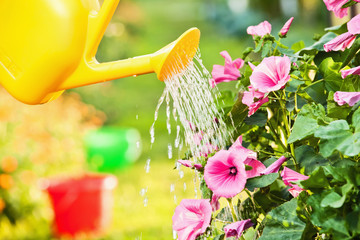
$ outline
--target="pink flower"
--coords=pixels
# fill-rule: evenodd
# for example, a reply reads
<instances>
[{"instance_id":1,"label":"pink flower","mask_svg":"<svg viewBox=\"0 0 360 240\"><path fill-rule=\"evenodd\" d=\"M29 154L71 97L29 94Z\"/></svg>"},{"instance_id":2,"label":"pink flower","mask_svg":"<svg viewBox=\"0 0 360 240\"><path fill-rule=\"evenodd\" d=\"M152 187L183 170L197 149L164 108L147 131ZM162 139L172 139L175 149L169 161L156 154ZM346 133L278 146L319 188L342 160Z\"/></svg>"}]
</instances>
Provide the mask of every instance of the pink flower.
<instances>
[{"instance_id":1,"label":"pink flower","mask_svg":"<svg viewBox=\"0 0 360 240\"><path fill-rule=\"evenodd\" d=\"M263 59L261 63L255 68L250 78L251 85L261 93L265 93L278 90L284 87L287 82L289 81L290 77L289 72L290 74L291 63L290 59L286 56L282 57L278 56L272 56Z\"/></svg>"},{"instance_id":2,"label":"pink flower","mask_svg":"<svg viewBox=\"0 0 360 240\"><path fill-rule=\"evenodd\" d=\"M284 25L280 31L279 34L281 37L287 36L286 35L293 21L294 17L291 17Z\"/></svg>"},{"instance_id":3,"label":"pink flower","mask_svg":"<svg viewBox=\"0 0 360 240\"><path fill-rule=\"evenodd\" d=\"M360 14L358 14L358 15L352 18L347 24L347 26L349 33L354 34L352 35L360 34Z\"/></svg>"},{"instance_id":4,"label":"pink flower","mask_svg":"<svg viewBox=\"0 0 360 240\"><path fill-rule=\"evenodd\" d=\"M220 197L214 194L213 195L211 200L211 204L212 210L213 212L218 211L216 210L220 209L220 205L219 201Z\"/></svg>"},{"instance_id":5,"label":"pink flower","mask_svg":"<svg viewBox=\"0 0 360 240\"><path fill-rule=\"evenodd\" d=\"M244 189L247 180L244 162L245 158L239 154L232 151L221 150L213 156L209 158L204 170L204 179L206 183L210 190L212 190L215 195L222 197L229 198L233 197L239 193Z\"/></svg>"},{"instance_id":6,"label":"pink flower","mask_svg":"<svg viewBox=\"0 0 360 240\"><path fill-rule=\"evenodd\" d=\"M348 12L347 8L343 8L341 7L349 1L347 0L323 0L326 6L329 11L333 11L336 16L340 18L347 16Z\"/></svg>"},{"instance_id":7,"label":"pink flower","mask_svg":"<svg viewBox=\"0 0 360 240\"><path fill-rule=\"evenodd\" d=\"M296 172L286 167L284 167L283 172L282 170L281 176L285 185L292 187L289 191L293 196L293 197L297 197L299 193L303 190L304 190L297 185L291 182L301 181L299 180L305 180L309 178L309 177Z\"/></svg>"},{"instance_id":8,"label":"pink flower","mask_svg":"<svg viewBox=\"0 0 360 240\"><path fill-rule=\"evenodd\" d=\"M356 103L360 101L360 92L344 92L338 91L334 93L334 101L338 103L338 105L342 106L343 105L346 103L350 106L354 106Z\"/></svg>"},{"instance_id":9,"label":"pink flower","mask_svg":"<svg viewBox=\"0 0 360 240\"><path fill-rule=\"evenodd\" d=\"M349 75L355 74L356 75L360 75L360 66L357 67L345 70L341 70L341 72L340 70L342 78L344 79Z\"/></svg>"},{"instance_id":10,"label":"pink flower","mask_svg":"<svg viewBox=\"0 0 360 240\"><path fill-rule=\"evenodd\" d=\"M185 199L180 202L179 206L176 207L175 212L172 218L173 224L173 228L178 234L178 240L195 240L197 236L198 236L205 232L206 228L209 226L211 218L212 209L210 204L209 199Z\"/></svg>"},{"instance_id":11,"label":"pink flower","mask_svg":"<svg viewBox=\"0 0 360 240\"><path fill-rule=\"evenodd\" d=\"M326 52L333 51L343 51L347 48L350 48L354 42L356 37L356 36L348 32L346 32L336 37L330 41L325 44L324 45L324 49Z\"/></svg>"},{"instance_id":12,"label":"pink flower","mask_svg":"<svg viewBox=\"0 0 360 240\"><path fill-rule=\"evenodd\" d=\"M262 105L267 102L268 102L268 98L267 97L263 98L265 94L261 92L255 90L253 86L250 85L248 88L249 88L249 91L244 91L242 101L242 103L248 106L249 108L248 117L249 117L255 113L260 107ZM258 99L258 101L253 101L256 99Z\"/></svg>"},{"instance_id":13,"label":"pink flower","mask_svg":"<svg viewBox=\"0 0 360 240\"><path fill-rule=\"evenodd\" d=\"M231 57L227 51L223 51L219 54L225 58L225 64L224 66L220 65L214 65L213 67L212 74L213 78L209 80L209 84L213 89L218 83L223 82L227 82L237 80L241 75L239 71L240 68L244 65L244 61L240 58L237 59L233 61Z\"/></svg>"},{"instance_id":14,"label":"pink flower","mask_svg":"<svg viewBox=\"0 0 360 240\"><path fill-rule=\"evenodd\" d=\"M282 156L263 171L259 174L262 175L266 175L271 173L275 173L278 172L283 163L287 160L284 156Z\"/></svg>"},{"instance_id":15,"label":"pink flower","mask_svg":"<svg viewBox=\"0 0 360 240\"><path fill-rule=\"evenodd\" d=\"M236 237L236 239L239 239L243 232L244 231L254 225L253 224L251 221L251 219L246 219L248 220L244 220L233 223L225 226L224 228L225 236L226 238L231 237Z\"/></svg>"},{"instance_id":16,"label":"pink flower","mask_svg":"<svg viewBox=\"0 0 360 240\"><path fill-rule=\"evenodd\" d=\"M271 33L271 28L272 28L271 24L267 21L265 21L255 26L250 26L247 28L247 32L250 36L251 34L254 38L254 36L258 36L262 37L266 35Z\"/></svg>"}]
</instances>

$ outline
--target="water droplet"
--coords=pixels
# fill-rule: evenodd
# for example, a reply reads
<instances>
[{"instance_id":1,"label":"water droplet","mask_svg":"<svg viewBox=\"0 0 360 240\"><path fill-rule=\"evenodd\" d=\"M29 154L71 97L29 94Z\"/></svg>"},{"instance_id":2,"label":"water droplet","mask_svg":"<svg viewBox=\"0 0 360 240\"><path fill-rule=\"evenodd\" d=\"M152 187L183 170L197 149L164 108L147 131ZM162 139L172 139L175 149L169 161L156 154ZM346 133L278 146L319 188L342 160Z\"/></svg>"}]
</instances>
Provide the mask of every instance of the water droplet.
<instances>
[{"instance_id":1,"label":"water droplet","mask_svg":"<svg viewBox=\"0 0 360 240\"><path fill-rule=\"evenodd\" d=\"M174 229L173 231L173 239L176 240L177 238L177 233Z\"/></svg>"},{"instance_id":2,"label":"water droplet","mask_svg":"<svg viewBox=\"0 0 360 240\"><path fill-rule=\"evenodd\" d=\"M148 199L146 196L143 201L144 207L147 207L148 205Z\"/></svg>"},{"instance_id":3,"label":"water droplet","mask_svg":"<svg viewBox=\"0 0 360 240\"><path fill-rule=\"evenodd\" d=\"M184 171L180 170L179 173L180 178L182 179L184 176Z\"/></svg>"},{"instance_id":4,"label":"water droplet","mask_svg":"<svg viewBox=\"0 0 360 240\"><path fill-rule=\"evenodd\" d=\"M147 186L146 188L142 188L140 191L140 195L143 197L144 197L147 191Z\"/></svg>"},{"instance_id":5,"label":"water droplet","mask_svg":"<svg viewBox=\"0 0 360 240\"><path fill-rule=\"evenodd\" d=\"M177 198L175 194L174 197L174 203L177 204Z\"/></svg>"},{"instance_id":6,"label":"water droplet","mask_svg":"<svg viewBox=\"0 0 360 240\"><path fill-rule=\"evenodd\" d=\"M170 187L170 193L175 191L175 184L171 184Z\"/></svg>"},{"instance_id":7,"label":"water droplet","mask_svg":"<svg viewBox=\"0 0 360 240\"><path fill-rule=\"evenodd\" d=\"M137 77L137 75L133 75L133 77Z\"/></svg>"},{"instance_id":8,"label":"water droplet","mask_svg":"<svg viewBox=\"0 0 360 240\"><path fill-rule=\"evenodd\" d=\"M137 121L139 117L139 116L137 113L136 118Z\"/></svg>"},{"instance_id":9,"label":"water droplet","mask_svg":"<svg viewBox=\"0 0 360 240\"><path fill-rule=\"evenodd\" d=\"M140 147L140 141L137 141L136 144L136 148L139 149Z\"/></svg>"},{"instance_id":10,"label":"water droplet","mask_svg":"<svg viewBox=\"0 0 360 240\"><path fill-rule=\"evenodd\" d=\"M172 152L172 146L169 142L168 147L168 158L171 159L172 159L172 155L173 157Z\"/></svg>"},{"instance_id":11,"label":"water droplet","mask_svg":"<svg viewBox=\"0 0 360 240\"><path fill-rule=\"evenodd\" d=\"M151 144L153 144L155 140L155 131L154 124L153 124L150 129L150 133L151 141L150 139Z\"/></svg>"},{"instance_id":12,"label":"water droplet","mask_svg":"<svg viewBox=\"0 0 360 240\"><path fill-rule=\"evenodd\" d=\"M184 192L186 191L187 187L186 183L184 182L183 186Z\"/></svg>"},{"instance_id":13,"label":"water droplet","mask_svg":"<svg viewBox=\"0 0 360 240\"><path fill-rule=\"evenodd\" d=\"M145 172L148 173L149 173L150 169L150 164L151 160L149 157L146 161L145 168Z\"/></svg>"}]
</instances>

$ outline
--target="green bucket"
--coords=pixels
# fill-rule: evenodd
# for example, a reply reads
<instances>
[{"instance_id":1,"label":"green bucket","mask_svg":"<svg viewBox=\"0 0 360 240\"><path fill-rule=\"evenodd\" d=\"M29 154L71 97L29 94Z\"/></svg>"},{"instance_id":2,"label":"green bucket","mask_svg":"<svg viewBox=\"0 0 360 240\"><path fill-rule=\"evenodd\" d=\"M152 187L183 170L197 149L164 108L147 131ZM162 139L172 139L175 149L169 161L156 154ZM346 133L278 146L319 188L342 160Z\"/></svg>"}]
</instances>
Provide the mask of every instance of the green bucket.
<instances>
[{"instance_id":1,"label":"green bucket","mask_svg":"<svg viewBox=\"0 0 360 240\"><path fill-rule=\"evenodd\" d=\"M130 128L105 127L89 132L85 137L85 143L87 155L87 162L90 169L95 171L104 172L111 172L122 169L132 165L137 160L141 153L140 142L141 137L139 133L136 129Z\"/></svg>"}]
</instances>

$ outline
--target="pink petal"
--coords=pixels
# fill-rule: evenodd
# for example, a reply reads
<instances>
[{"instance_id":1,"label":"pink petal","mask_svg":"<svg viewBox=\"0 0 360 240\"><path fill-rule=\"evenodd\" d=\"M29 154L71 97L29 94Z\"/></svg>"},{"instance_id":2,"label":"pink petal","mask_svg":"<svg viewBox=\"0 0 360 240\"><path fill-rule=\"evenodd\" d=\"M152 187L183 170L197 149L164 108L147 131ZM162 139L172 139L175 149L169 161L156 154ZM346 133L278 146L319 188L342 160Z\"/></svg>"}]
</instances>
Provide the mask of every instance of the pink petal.
<instances>
[{"instance_id":1,"label":"pink petal","mask_svg":"<svg viewBox=\"0 0 360 240\"><path fill-rule=\"evenodd\" d=\"M194 168L197 170L199 170L203 169L203 166L200 164L194 164Z\"/></svg>"},{"instance_id":2,"label":"pink petal","mask_svg":"<svg viewBox=\"0 0 360 240\"><path fill-rule=\"evenodd\" d=\"M352 18L347 24L347 26L349 33L354 34L352 35L360 34L360 14L358 14L358 15Z\"/></svg>"},{"instance_id":3,"label":"pink petal","mask_svg":"<svg viewBox=\"0 0 360 240\"><path fill-rule=\"evenodd\" d=\"M305 189L303 189L296 185L293 185L295 186L289 189L288 190L293 197L295 198Z\"/></svg>"},{"instance_id":4,"label":"pink petal","mask_svg":"<svg viewBox=\"0 0 360 240\"><path fill-rule=\"evenodd\" d=\"M215 195L222 197L229 198L233 197L239 193L244 189L246 182L246 175L245 166L241 155L236 154L231 151L221 150L213 156L209 158L204 170L204 179L206 183L210 190L212 190Z\"/></svg>"},{"instance_id":5,"label":"pink petal","mask_svg":"<svg viewBox=\"0 0 360 240\"><path fill-rule=\"evenodd\" d=\"M352 74L359 75L360 75L360 66L357 67L345 70L341 70L341 72L340 70L342 78L344 79L349 75L354 75Z\"/></svg>"},{"instance_id":6,"label":"pink petal","mask_svg":"<svg viewBox=\"0 0 360 240\"><path fill-rule=\"evenodd\" d=\"M329 11L333 11L336 16L340 18L347 16L348 12L347 8L343 8L341 7L349 1L347 0L323 0L326 6Z\"/></svg>"},{"instance_id":7,"label":"pink petal","mask_svg":"<svg viewBox=\"0 0 360 240\"><path fill-rule=\"evenodd\" d=\"M290 78L291 60L286 56L283 57L275 56L264 58L262 62L255 68L250 78L251 85L260 92L265 93L278 90L282 88L287 82Z\"/></svg>"},{"instance_id":8,"label":"pink petal","mask_svg":"<svg viewBox=\"0 0 360 240\"><path fill-rule=\"evenodd\" d=\"M193 166L193 165L192 161L188 160L179 160L176 162L180 162L179 163L186 167L192 168Z\"/></svg>"},{"instance_id":9,"label":"pink petal","mask_svg":"<svg viewBox=\"0 0 360 240\"><path fill-rule=\"evenodd\" d=\"M209 226L211 218L212 209L210 204L209 199L183 199L180 203L176 208L174 214L172 218L173 224L173 229L177 231L179 240L194 240L199 235L205 232L206 228Z\"/></svg>"},{"instance_id":10,"label":"pink petal","mask_svg":"<svg viewBox=\"0 0 360 240\"><path fill-rule=\"evenodd\" d=\"M234 151L235 153L243 156L243 157L244 162L247 158L251 158L256 159L257 157L257 153L253 151L242 146L242 138L241 134L238 138L232 145L229 149L229 151Z\"/></svg>"},{"instance_id":11,"label":"pink petal","mask_svg":"<svg viewBox=\"0 0 360 240\"><path fill-rule=\"evenodd\" d=\"M247 33L250 35L254 36L258 36L262 37L266 35L271 33L271 28L272 28L271 24L267 21L264 21L255 26L249 26L247 29Z\"/></svg>"},{"instance_id":12,"label":"pink petal","mask_svg":"<svg viewBox=\"0 0 360 240\"><path fill-rule=\"evenodd\" d=\"M280 31L280 35L285 36L287 33L293 21L294 17L291 17L284 25Z\"/></svg>"},{"instance_id":13,"label":"pink petal","mask_svg":"<svg viewBox=\"0 0 360 240\"><path fill-rule=\"evenodd\" d=\"M238 239L242 235L243 231L244 231L254 225L253 224L251 221L251 219L246 219L248 220L244 220L229 224L224 227L225 236L226 238L235 236Z\"/></svg>"},{"instance_id":14,"label":"pink petal","mask_svg":"<svg viewBox=\"0 0 360 240\"><path fill-rule=\"evenodd\" d=\"M250 105L249 108L248 117L249 117L255 113L260 107L261 106L265 103L269 101L268 97L267 97L263 99L261 99L258 101Z\"/></svg>"},{"instance_id":15,"label":"pink petal","mask_svg":"<svg viewBox=\"0 0 360 240\"><path fill-rule=\"evenodd\" d=\"M245 164L253 168L252 169L247 171L246 170L247 178L251 178L262 175L261 174L261 172L265 171L266 168L264 164L256 159L249 158L245 160L244 163Z\"/></svg>"},{"instance_id":16,"label":"pink petal","mask_svg":"<svg viewBox=\"0 0 360 240\"><path fill-rule=\"evenodd\" d=\"M266 175L271 173L275 173L278 172L283 163L287 160L283 155L282 157L281 157L273 163L270 166L260 173L260 175Z\"/></svg>"},{"instance_id":17,"label":"pink petal","mask_svg":"<svg viewBox=\"0 0 360 240\"><path fill-rule=\"evenodd\" d=\"M356 103L360 101L360 92L344 92L338 91L334 93L334 101L338 103L340 106L345 104L346 103L350 106L354 106Z\"/></svg>"},{"instance_id":18,"label":"pink petal","mask_svg":"<svg viewBox=\"0 0 360 240\"><path fill-rule=\"evenodd\" d=\"M218 210L219 208L220 210L220 203L219 201L220 197L214 194L213 195L211 201L212 211L214 212Z\"/></svg>"},{"instance_id":19,"label":"pink petal","mask_svg":"<svg viewBox=\"0 0 360 240\"><path fill-rule=\"evenodd\" d=\"M248 63L248 64L253 71L256 67L253 63L249 62Z\"/></svg>"},{"instance_id":20,"label":"pink petal","mask_svg":"<svg viewBox=\"0 0 360 240\"><path fill-rule=\"evenodd\" d=\"M301 174L297 172L286 167L284 167L283 172L282 170L281 176L285 185L290 186L292 187L297 185L290 182L295 182L301 180L305 180L309 178L310 177Z\"/></svg>"},{"instance_id":21,"label":"pink petal","mask_svg":"<svg viewBox=\"0 0 360 240\"><path fill-rule=\"evenodd\" d=\"M324 49L326 52L333 51L343 51L347 48L350 48L354 42L356 38L357 37L348 32L345 33L340 35L336 37L324 45Z\"/></svg>"}]
</instances>

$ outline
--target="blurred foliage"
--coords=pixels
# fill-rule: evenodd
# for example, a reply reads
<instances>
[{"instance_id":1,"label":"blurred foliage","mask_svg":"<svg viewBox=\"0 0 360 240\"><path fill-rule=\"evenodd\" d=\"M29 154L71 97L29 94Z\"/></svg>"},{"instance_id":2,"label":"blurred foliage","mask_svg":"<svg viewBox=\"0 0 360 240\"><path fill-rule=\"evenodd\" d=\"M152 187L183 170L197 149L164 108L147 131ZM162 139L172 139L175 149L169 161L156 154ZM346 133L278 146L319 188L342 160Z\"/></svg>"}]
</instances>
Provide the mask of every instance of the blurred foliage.
<instances>
[{"instance_id":1,"label":"blurred foliage","mask_svg":"<svg viewBox=\"0 0 360 240\"><path fill-rule=\"evenodd\" d=\"M84 158L82 140L84 133L101 125L105 118L104 114L92 107L81 102L77 94L65 95L56 101L40 106L29 106L18 102L1 89L0 94L0 209L0 239L29 239L30 232L37 239L50 239L52 213L49 207L46 196L40 189L38 185L41 178L57 175L67 176L71 174L81 174L84 170Z\"/></svg>"}]
</instances>

